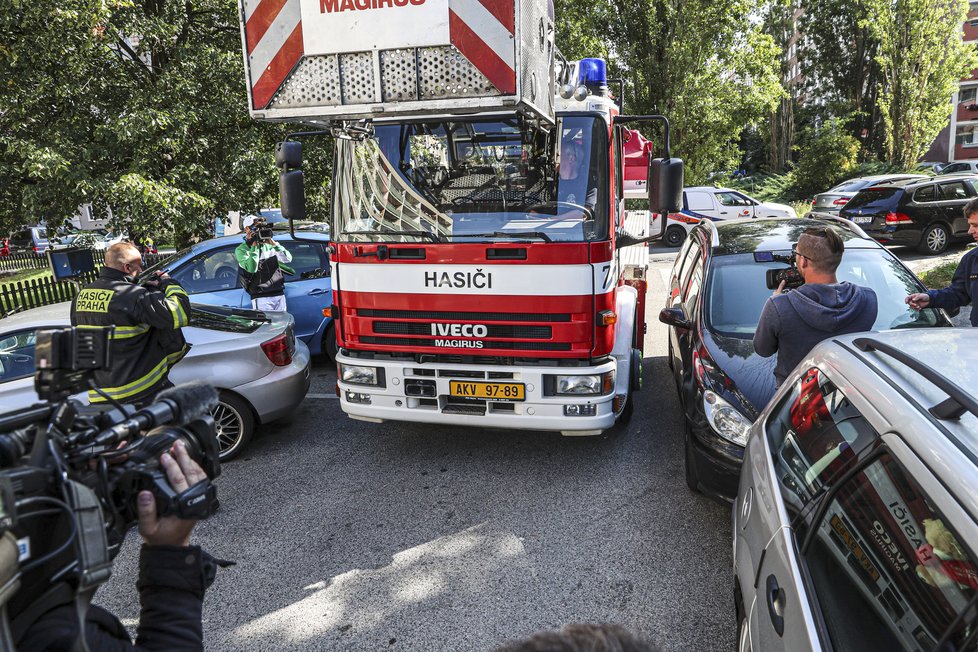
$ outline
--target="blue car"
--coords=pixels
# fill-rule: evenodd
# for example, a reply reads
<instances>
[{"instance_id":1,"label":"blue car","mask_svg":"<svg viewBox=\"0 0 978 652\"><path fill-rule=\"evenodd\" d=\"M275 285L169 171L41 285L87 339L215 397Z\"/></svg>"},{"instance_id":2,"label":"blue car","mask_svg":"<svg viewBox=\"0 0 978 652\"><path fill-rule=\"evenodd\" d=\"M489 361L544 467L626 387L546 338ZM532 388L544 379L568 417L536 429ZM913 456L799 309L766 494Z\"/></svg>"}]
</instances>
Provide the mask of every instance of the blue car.
<instances>
[{"instance_id":1,"label":"blue car","mask_svg":"<svg viewBox=\"0 0 978 652\"><path fill-rule=\"evenodd\" d=\"M324 353L332 358L336 351L336 342L331 319L323 314L324 309L330 308L332 299L328 250L329 234L315 231L297 231L298 240L287 233L276 233L275 240L291 252L294 275L286 275L285 294L289 313L294 317L296 334L306 344L313 355ZM207 240L183 250L147 269L145 273L163 269L186 290L194 303L246 308L251 308L251 299L243 288L233 250L244 240L241 234Z\"/></svg>"}]
</instances>

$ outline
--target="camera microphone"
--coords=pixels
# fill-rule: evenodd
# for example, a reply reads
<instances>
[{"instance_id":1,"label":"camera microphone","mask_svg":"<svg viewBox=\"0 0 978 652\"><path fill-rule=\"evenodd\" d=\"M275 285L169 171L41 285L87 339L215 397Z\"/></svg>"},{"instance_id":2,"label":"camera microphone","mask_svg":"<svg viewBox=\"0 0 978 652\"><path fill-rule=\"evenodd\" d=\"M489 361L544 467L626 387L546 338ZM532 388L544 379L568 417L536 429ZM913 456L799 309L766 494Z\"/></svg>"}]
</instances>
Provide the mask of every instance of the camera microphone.
<instances>
[{"instance_id":1,"label":"camera microphone","mask_svg":"<svg viewBox=\"0 0 978 652\"><path fill-rule=\"evenodd\" d=\"M137 411L127 419L99 433L94 440L94 445L107 445L131 438L142 432L147 431L161 424L183 426L208 414L218 403L218 392L212 385L196 381L169 388L160 393L155 402Z\"/></svg>"}]
</instances>

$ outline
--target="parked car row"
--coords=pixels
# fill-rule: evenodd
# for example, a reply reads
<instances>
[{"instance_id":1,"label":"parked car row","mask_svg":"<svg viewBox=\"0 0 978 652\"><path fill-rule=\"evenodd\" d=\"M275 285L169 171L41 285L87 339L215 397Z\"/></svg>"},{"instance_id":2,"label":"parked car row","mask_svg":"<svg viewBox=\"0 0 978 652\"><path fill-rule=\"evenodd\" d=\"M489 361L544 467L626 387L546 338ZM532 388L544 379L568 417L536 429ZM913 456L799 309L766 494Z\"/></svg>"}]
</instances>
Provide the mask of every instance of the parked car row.
<instances>
[{"instance_id":1,"label":"parked car row","mask_svg":"<svg viewBox=\"0 0 978 652\"><path fill-rule=\"evenodd\" d=\"M978 469L978 331L954 328L943 310L910 310L903 297L923 289L920 281L891 253L850 221L831 217L818 219L703 222L692 230L672 269L669 296L659 319L669 326L668 356L684 413L685 471L689 488L732 503L734 597L738 626L738 650L972 650L978 633L978 495L974 490ZM803 230L815 226L832 228L846 243L838 278L874 289L879 303L874 332L832 338L817 346L778 389L772 372L776 360L755 354L752 339L768 290L766 270L784 266L772 254L789 253Z\"/></svg>"}]
</instances>

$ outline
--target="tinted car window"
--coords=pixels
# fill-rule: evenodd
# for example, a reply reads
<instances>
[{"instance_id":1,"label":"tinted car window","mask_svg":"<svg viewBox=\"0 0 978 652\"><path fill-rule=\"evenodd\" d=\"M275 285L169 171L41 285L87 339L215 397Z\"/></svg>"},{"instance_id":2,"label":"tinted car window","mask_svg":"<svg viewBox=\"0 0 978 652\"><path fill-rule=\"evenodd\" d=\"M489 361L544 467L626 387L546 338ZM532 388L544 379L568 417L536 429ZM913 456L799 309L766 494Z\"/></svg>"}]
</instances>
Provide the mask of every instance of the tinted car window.
<instances>
[{"instance_id":1,"label":"tinted car window","mask_svg":"<svg viewBox=\"0 0 978 652\"><path fill-rule=\"evenodd\" d=\"M860 189L867 185L869 182L859 179L855 180L851 180L841 183L825 192L833 193L840 192L852 192Z\"/></svg>"},{"instance_id":2,"label":"tinted car window","mask_svg":"<svg viewBox=\"0 0 978 652\"><path fill-rule=\"evenodd\" d=\"M179 283L189 294L222 291L241 287L238 264L234 254L234 247L226 247L221 249L213 250L199 254L176 270L171 270L170 276Z\"/></svg>"},{"instance_id":3,"label":"tinted car window","mask_svg":"<svg viewBox=\"0 0 978 652\"><path fill-rule=\"evenodd\" d=\"M790 393L783 398L778 408L772 412L766 430L775 471L786 508L791 515L800 513L830 484L856 462L858 453L878 439L878 435L860 413L826 375L817 368L811 368L795 382ZM799 529L799 537L805 532Z\"/></svg>"},{"instance_id":4,"label":"tinted car window","mask_svg":"<svg viewBox=\"0 0 978 652\"><path fill-rule=\"evenodd\" d=\"M941 172L944 174L956 172L962 172L970 170L970 166L966 163L952 163L943 168L942 168Z\"/></svg>"},{"instance_id":5,"label":"tinted car window","mask_svg":"<svg viewBox=\"0 0 978 652\"><path fill-rule=\"evenodd\" d=\"M978 566L976 560L918 484L893 457L885 453L839 487L832 496L802 556L812 582L828 633L835 650L932 650L950 628L949 640L942 650L975 649L965 641L973 634L974 623L956 622L959 613L965 610L978 590Z\"/></svg>"},{"instance_id":6,"label":"tinted car window","mask_svg":"<svg viewBox=\"0 0 978 652\"><path fill-rule=\"evenodd\" d=\"M956 182L943 183L939 184L940 190L940 196L942 200L956 200L967 199L969 195L966 189L963 181L954 181Z\"/></svg>"},{"instance_id":7,"label":"tinted car window","mask_svg":"<svg viewBox=\"0 0 978 652\"><path fill-rule=\"evenodd\" d=\"M686 289L685 288L691 272L700 254L700 248L699 243L694 241L690 247L684 260L679 276L679 284L680 290Z\"/></svg>"},{"instance_id":8,"label":"tinted car window","mask_svg":"<svg viewBox=\"0 0 978 652\"><path fill-rule=\"evenodd\" d=\"M923 202L930 202L936 200L936 191L935 186L929 185L917 189L913 195L913 201L918 203Z\"/></svg>"},{"instance_id":9,"label":"tinted car window","mask_svg":"<svg viewBox=\"0 0 978 652\"><path fill-rule=\"evenodd\" d=\"M764 303L773 292L765 285L765 270L776 268L785 269L785 264L755 262L752 253L713 257L707 287L707 325L713 331L723 335L752 340ZM847 249L837 272L838 280L869 287L876 291L878 302L878 314L872 330L893 328L937 325L938 316L932 308L914 312L904 301L907 295L919 291L916 279L890 254L884 250L865 250Z\"/></svg>"},{"instance_id":10,"label":"tinted car window","mask_svg":"<svg viewBox=\"0 0 978 652\"><path fill-rule=\"evenodd\" d=\"M0 383L34 374L35 370L34 350L35 346L35 330L29 330L9 335L0 340Z\"/></svg>"},{"instance_id":11,"label":"tinted car window","mask_svg":"<svg viewBox=\"0 0 978 652\"><path fill-rule=\"evenodd\" d=\"M328 270L328 265L323 247L317 243L302 242L289 240L281 243L292 255L292 261L287 265L294 270L296 274L286 274L286 281L300 280L304 275L308 276L320 270Z\"/></svg>"},{"instance_id":12,"label":"tinted car window","mask_svg":"<svg viewBox=\"0 0 978 652\"><path fill-rule=\"evenodd\" d=\"M862 209L881 210L889 210L895 208L898 204L900 198L903 193L903 189L893 188L869 188L858 192L847 204L845 208L846 210L858 208Z\"/></svg>"}]
</instances>

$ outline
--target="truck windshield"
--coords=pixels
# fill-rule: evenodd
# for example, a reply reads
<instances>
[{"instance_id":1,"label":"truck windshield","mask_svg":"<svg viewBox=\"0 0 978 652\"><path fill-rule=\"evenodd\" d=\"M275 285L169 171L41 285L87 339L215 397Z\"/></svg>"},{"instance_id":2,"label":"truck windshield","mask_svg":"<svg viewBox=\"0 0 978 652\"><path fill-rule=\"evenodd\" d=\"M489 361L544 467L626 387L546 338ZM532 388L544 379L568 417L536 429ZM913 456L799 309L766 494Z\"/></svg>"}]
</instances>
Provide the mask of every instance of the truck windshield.
<instances>
[{"instance_id":1,"label":"truck windshield","mask_svg":"<svg viewBox=\"0 0 978 652\"><path fill-rule=\"evenodd\" d=\"M603 120L589 116L566 116L558 119L557 128L548 132L528 126L519 119L465 120L376 125L373 136L359 141L338 140L334 184L335 238L339 241L366 242L477 242L510 240L560 242L581 242L608 238L607 126Z\"/></svg>"}]
</instances>

